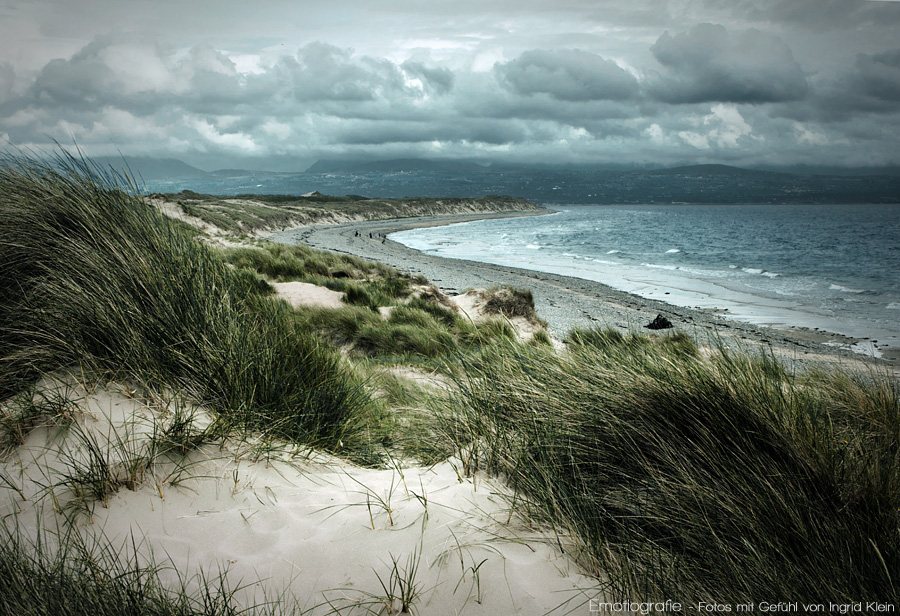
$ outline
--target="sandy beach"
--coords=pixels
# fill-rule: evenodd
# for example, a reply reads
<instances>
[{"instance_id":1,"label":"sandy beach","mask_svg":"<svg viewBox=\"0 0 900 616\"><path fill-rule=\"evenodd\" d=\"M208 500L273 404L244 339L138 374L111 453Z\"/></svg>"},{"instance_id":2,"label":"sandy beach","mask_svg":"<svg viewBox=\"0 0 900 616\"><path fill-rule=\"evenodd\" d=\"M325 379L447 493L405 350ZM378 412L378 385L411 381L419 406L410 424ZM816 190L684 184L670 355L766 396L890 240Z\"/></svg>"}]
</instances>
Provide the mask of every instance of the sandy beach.
<instances>
[{"instance_id":1,"label":"sandy beach","mask_svg":"<svg viewBox=\"0 0 900 616\"><path fill-rule=\"evenodd\" d=\"M761 346L771 349L783 359L807 363L820 361L841 363L865 361L895 369L900 359L900 353L888 350L880 360L874 360L851 349L865 341L826 331L794 327L784 329L752 325L724 317L711 310L691 309L637 296L593 281L518 268L432 256L390 240L382 242L381 237L398 231L507 216L534 216L542 212L515 212L506 214L456 215L384 220L336 225L315 225L271 234L270 240L287 243L302 243L314 247L379 261L409 273L423 275L451 296L470 288L486 288L497 285L507 285L532 289L538 315L547 321L550 334L563 338L572 328L601 326L650 332L645 326L659 314L665 315L678 329L694 334L701 341L720 339L730 346L755 348Z\"/></svg>"}]
</instances>

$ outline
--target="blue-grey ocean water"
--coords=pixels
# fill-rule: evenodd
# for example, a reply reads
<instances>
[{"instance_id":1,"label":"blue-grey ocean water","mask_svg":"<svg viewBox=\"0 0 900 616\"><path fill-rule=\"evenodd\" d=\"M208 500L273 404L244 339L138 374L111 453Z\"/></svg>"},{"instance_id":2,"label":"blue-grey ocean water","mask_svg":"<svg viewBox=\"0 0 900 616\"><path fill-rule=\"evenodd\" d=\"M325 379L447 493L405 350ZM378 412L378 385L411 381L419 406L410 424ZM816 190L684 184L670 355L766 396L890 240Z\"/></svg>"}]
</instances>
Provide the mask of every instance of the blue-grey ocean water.
<instances>
[{"instance_id":1,"label":"blue-grey ocean water","mask_svg":"<svg viewBox=\"0 0 900 616\"><path fill-rule=\"evenodd\" d=\"M861 345L861 350L900 346L900 205L718 205L572 206L547 216L489 220L396 233L390 237L411 247L436 255L514 266L595 280L629 292L685 306L717 309L734 318L761 324L810 327L874 341Z\"/></svg>"}]
</instances>

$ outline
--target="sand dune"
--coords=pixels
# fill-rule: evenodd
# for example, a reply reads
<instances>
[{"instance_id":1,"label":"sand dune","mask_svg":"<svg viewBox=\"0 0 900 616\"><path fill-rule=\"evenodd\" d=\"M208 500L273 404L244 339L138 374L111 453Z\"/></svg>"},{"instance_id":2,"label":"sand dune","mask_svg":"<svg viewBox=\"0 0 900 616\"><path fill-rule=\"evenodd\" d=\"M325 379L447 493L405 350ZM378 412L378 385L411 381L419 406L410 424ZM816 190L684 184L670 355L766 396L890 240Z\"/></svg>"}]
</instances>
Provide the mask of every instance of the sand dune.
<instances>
[{"instance_id":1,"label":"sand dune","mask_svg":"<svg viewBox=\"0 0 900 616\"><path fill-rule=\"evenodd\" d=\"M0 466L0 472L16 483L0 489L0 516L15 516L26 535L35 537L38 529L72 528L88 539L108 541L117 549L128 549L134 540L143 559L169 560L181 577L224 570L233 586L243 586L240 603L251 604L286 593L312 614L331 613L332 608L378 612L391 603L396 614L401 610L400 596L407 581L415 614L543 614L563 604L573 607L588 600L597 581L580 574L553 534L531 527L508 510L509 489L483 476L461 477L454 459L429 467L398 465L386 470L360 468L334 458L283 445L230 441L207 443L186 456L162 455L146 470L134 474L132 461L148 450L152 435L172 424L179 400L144 399L140 393L115 383L90 391L70 378L45 382L42 388L65 396L76 411L75 423L66 430L55 425L36 429ZM92 462L85 435L108 461L116 486L104 500L80 501L69 479ZM198 430L213 420L203 408L189 408Z\"/></svg>"}]
</instances>

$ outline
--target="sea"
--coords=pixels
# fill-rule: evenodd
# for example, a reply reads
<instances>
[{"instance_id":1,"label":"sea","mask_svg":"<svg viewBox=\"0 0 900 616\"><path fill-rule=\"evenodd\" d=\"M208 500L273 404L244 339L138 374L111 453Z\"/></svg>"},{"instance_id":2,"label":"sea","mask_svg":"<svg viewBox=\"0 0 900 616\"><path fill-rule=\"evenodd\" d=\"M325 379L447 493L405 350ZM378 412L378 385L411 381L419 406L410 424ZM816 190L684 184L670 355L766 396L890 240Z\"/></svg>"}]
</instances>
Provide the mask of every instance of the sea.
<instances>
[{"instance_id":1,"label":"sea","mask_svg":"<svg viewBox=\"0 0 900 616\"><path fill-rule=\"evenodd\" d=\"M511 266L593 280L630 293L683 306L710 310L740 321L777 327L805 327L859 339L852 350L878 357L887 349L900 349L900 205L849 204L845 205L637 205L553 206L555 212L542 216L485 220L393 233L391 239L432 255Z\"/></svg>"}]
</instances>

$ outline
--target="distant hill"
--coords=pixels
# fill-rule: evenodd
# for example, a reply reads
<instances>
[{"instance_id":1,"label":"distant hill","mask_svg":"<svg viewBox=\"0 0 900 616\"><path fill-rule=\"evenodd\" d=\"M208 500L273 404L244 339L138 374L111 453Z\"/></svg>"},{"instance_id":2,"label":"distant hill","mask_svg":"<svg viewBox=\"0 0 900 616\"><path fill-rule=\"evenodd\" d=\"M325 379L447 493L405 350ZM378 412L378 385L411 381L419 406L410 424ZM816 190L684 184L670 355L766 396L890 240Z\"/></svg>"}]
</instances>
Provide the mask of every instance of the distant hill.
<instances>
[{"instance_id":1,"label":"distant hill","mask_svg":"<svg viewBox=\"0 0 900 616\"><path fill-rule=\"evenodd\" d=\"M419 172L425 171L455 173L484 172L487 168L471 162L422 159L391 159L393 160L365 161L319 160L306 170L309 173L338 173L342 172L361 173L378 173Z\"/></svg>"},{"instance_id":2,"label":"distant hill","mask_svg":"<svg viewBox=\"0 0 900 616\"><path fill-rule=\"evenodd\" d=\"M704 176L708 177L717 176L738 176L783 175L777 172L753 170L721 164L703 164L699 165L680 166L673 168L660 169L641 172L650 175L681 175Z\"/></svg>"},{"instance_id":3,"label":"distant hill","mask_svg":"<svg viewBox=\"0 0 900 616\"><path fill-rule=\"evenodd\" d=\"M900 176L900 165L876 166L846 167L815 165L795 165L793 166L778 168L771 168L774 170L806 175L820 175L848 177L883 176L892 177L896 177ZM770 167L762 167L766 170Z\"/></svg>"},{"instance_id":4,"label":"distant hill","mask_svg":"<svg viewBox=\"0 0 900 616\"><path fill-rule=\"evenodd\" d=\"M211 175L227 177L244 176L257 174L258 172L243 169L229 168L224 169L218 169L210 172Z\"/></svg>"},{"instance_id":5,"label":"distant hill","mask_svg":"<svg viewBox=\"0 0 900 616\"><path fill-rule=\"evenodd\" d=\"M209 177L209 173L174 158L126 157L103 157L93 158L94 162L105 168L111 168L118 172L126 172L140 180L149 181L177 179L202 178Z\"/></svg>"},{"instance_id":6,"label":"distant hill","mask_svg":"<svg viewBox=\"0 0 900 616\"><path fill-rule=\"evenodd\" d=\"M352 161L320 160L305 172L293 173L222 169L208 173L175 159L156 159L128 157L102 159L97 161L120 170L126 163L150 191L172 193L187 189L200 193L226 195L264 194L275 195L300 195L316 191L333 195L366 195L373 198L438 197L474 198L484 195L512 195L545 204L618 204L733 203L796 204L813 203L900 203L900 176L885 173L874 175L787 173L787 169L749 169L720 164L690 165L664 169L607 169L584 165L493 165L486 167L473 162L420 159L398 159L379 161Z\"/></svg>"}]
</instances>

